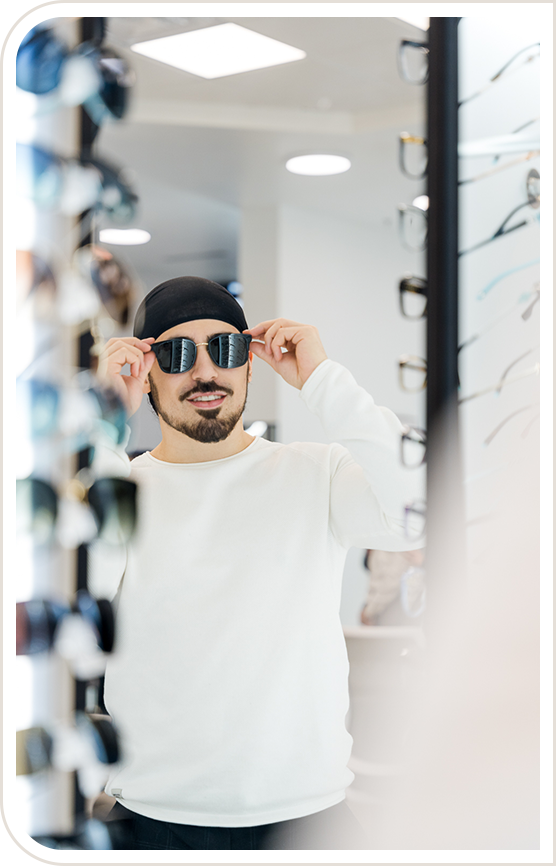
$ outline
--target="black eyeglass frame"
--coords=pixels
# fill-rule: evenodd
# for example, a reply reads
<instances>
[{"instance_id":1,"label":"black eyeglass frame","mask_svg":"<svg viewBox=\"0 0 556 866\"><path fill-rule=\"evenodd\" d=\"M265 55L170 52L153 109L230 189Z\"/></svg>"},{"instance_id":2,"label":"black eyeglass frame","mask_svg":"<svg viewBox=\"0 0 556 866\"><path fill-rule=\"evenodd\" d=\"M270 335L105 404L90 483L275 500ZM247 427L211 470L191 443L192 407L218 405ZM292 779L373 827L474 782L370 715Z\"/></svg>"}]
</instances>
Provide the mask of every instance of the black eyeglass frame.
<instances>
[{"instance_id":1,"label":"black eyeglass frame","mask_svg":"<svg viewBox=\"0 0 556 866\"><path fill-rule=\"evenodd\" d=\"M425 318L427 313L428 287L428 283L426 279L414 276L402 278L398 284L400 309L403 316L408 319L415 320ZM405 310L404 303L404 294L420 295L425 298L425 305L423 311L420 315L411 315Z\"/></svg>"},{"instance_id":2,"label":"black eyeglass frame","mask_svg":"<svg viewBox=\"0 0 556 866\"><path fill-rule=\"evenodd\" d=\"M151 347L155 354L161 371L170 375L186 372L192 369L196 361L197 355L197 347L205 344L212 362L221 369L231 369L243 366L247 363L249 356L249 346L252 339L250 335L238 333L226 333L215 335L205 342L196 343L189 338L180 337L153 343ZM160 357L169 352L169 363L165 363ZM226 346L224 341L231 342L231 346ZM227 362L222 364L223 358L227 358Z\"/></svg>"}]
</instances>

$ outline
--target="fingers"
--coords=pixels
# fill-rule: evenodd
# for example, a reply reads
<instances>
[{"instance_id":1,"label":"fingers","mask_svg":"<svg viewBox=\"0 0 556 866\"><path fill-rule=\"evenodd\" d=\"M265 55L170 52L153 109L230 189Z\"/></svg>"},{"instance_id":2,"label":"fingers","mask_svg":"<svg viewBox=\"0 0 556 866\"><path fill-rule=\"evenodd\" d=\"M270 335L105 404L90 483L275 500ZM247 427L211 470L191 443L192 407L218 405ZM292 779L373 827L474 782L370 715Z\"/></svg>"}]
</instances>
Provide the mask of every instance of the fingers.
<instances>
[{"instance_id":1,"label":"fingers","mask_svg":"<svg viewBox=\"0 0 556 866\"><path fill-rule=\"evenodd\" d=\"M243 332L255 337L259 337L264 339L265 349L266 353L274 358L278 363L282 357L281 347L288 348L287 344L298 342L300 329L310 329L311 326L307 326L300 323L282 318L262 322L250 329Z\"/></svg>"},{"instance_id":2,"label":"fingers","mask_svg":"<svg viewBox=\"0 0 556 866\"><path fill-rule=\"evenodd\" d=\"M127 338L113 338L109 339L99 357L99 363L98 372L100 376L112 376L120 373L125 364L130 364L130 373L133 378L139 378L149 371L154 361L154 355L151 351L151 346L155 339L149 338L142 340L135 337ZM148 361L148 367L146 367L146 357L151 355Z\"/></svg>"}]
</instances>

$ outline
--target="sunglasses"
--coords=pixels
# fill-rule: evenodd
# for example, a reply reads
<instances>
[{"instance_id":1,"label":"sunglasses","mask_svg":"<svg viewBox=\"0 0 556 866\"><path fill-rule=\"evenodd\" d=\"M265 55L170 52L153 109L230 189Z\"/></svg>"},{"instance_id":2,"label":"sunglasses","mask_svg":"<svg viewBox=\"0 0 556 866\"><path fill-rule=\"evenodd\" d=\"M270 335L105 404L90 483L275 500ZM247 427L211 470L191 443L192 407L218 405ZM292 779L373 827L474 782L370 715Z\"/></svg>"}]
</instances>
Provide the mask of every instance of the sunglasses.
<instances>
[{"instance_id":1,"label":"sunglasses","mask_svg":"<svg viewBox=\"0 0 556 866\"><path fill-rule=\"evenodd\" d=\"M96 644L100 650L106 653L112 652L115 635L115 622L113 609L109 599L96 599L84 590L79 590L72 605L57 600L47 599L33 599L16 603L16 655L38 654L56 648L62 622L73 614L80 627L73 630L72 638L76 644L76 653L83 648L83 640L78 644L82 632L92 632Z\"/></svg>"},{"instance_id":2,"label":"sunglasses","mask_svg":"<svg viewBox=\"0 0 556 866\"><path fill-rule=\"evenodd\" d=\"M125 408L118 395L111 389L90 384L86 379L84 388L68 386L63 388L38 378L18 379L16 387L18 417L27 436L33 441L54 437L64 441L67 450L79 450L94 443L99 436L105 435L114 443L121 444L125 439L127 414Z\"/></svg>"},{"instance_id":3,"label":"sunglasses","mask_svg":"<svg viewBox=\"0 0 556 866\"><path fill-rule=\"evenodd\" d=\"M247 362L249 355L249 347L252 337L249 335L232 333L216 335L206 342L197 344L189 338L176 338L152 344L152 349L156 356L160 368L164 373L176 374L188 371L194 366L197 355L197 346L206 345L210 358L216 366L225 369L241 367Z\"/></svg>"},{"instance_id":4,"label":"sunglasses","mask_svg":"<svg viewBox=\"0 0 556 866\"><path fill-rule=\"evenodd\" d=\"M104 161L85 155L78 159L62 157L48 150L30 144L16 142L16 183L18 195L34 202L40 209L53 210L68 216L77 216L87 211L104 214L120 224L126 224L134 217L138 198L124 179L125 171Z\"/></svg>"},{"instance_id":5,"label":"sunglasses","mask_svg":"<svg viewBox=\"0 0 556 866\"><path fill-rule=\"evenodd\" d=\"M57 525L61 517L60 496L50 483L36 477L30 476L16 481L17 493L16 502L18 534L30 534L38 545L48 544L60 539L65 547L76 546L96 538L108 544L116 545L129 541L134 534L137 520L136 497L137 485L128 479L113 477L98 478L88 489L76 479L69 486L66 498L88 505L95 527L83 527L78 519L80 515L74 510L73 515L75 526L62 525L62 532L56 534ZM69 512L65 509L67 522Z\"/></svg>"},{"instance_id":6,"label":"sunglasses","mask_svg":"<svg viewBox=\"0 0 556 866\"><path fill-rule=\"evenodd\" d=\"M16 85L23 91L46 97L36 111L37 117L63 107L82 105L94 123L99 126L107 119L121 119L127 111L128 95L135 81L135 74L129 67L125 59L112 49L88 41L71 50L47 27L40 25L31 30L20 44L16 60Z\"/></svg>"}]
</instances>

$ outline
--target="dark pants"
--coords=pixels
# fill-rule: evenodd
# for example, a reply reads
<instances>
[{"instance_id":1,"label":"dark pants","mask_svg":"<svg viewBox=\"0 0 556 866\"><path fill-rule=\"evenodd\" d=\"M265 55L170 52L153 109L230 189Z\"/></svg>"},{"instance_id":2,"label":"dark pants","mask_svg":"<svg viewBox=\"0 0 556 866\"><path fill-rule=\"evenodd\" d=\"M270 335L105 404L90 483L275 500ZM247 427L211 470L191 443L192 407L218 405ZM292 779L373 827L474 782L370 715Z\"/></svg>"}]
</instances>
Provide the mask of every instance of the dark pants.
<instances>
[{"instance_id":1,"label":"dark pants","mask_svg":"<svg viewBox=\"0 0 556 866\"><path fill-rule=\"evenodd\" d=\"M368 850L369 844L361 826L344 801L332 807L305 817L277 823L247 827L209 827L174 823L148 818L125 808L119 803L115 804L106 819L107 822L118 821L125 828L124 835L127 841L125 847L130 850L146 849L155 850L203 850L207 849L228 850L276 849L299 850Z\"/></svg>"}]
</instances>

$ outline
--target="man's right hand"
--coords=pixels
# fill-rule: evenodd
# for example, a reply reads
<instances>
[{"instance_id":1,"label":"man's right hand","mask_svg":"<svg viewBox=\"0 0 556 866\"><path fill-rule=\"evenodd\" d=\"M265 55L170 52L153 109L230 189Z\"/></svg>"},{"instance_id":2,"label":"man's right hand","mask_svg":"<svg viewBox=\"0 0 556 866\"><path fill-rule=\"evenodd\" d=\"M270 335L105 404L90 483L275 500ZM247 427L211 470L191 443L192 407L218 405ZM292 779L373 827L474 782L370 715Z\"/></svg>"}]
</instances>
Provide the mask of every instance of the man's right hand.
<instances>
[{"instance_id":1,"label":"man's right hand","mask_svg":"<svg viewBox=\"0 0 556 866\"><path fill-rule=\"evenodd\" d=\"M100 381L113 389L123 401L129 417L138 410L145 390L144 385L155 360L155 355L150 346L155 342L155 338L151 337L141 340L135 337L127 338L112 338L108 340L99 357L97 375ZM125 364L130 364L130 375L123 375L121 371Z\"/></svg>"}]
</instances>

